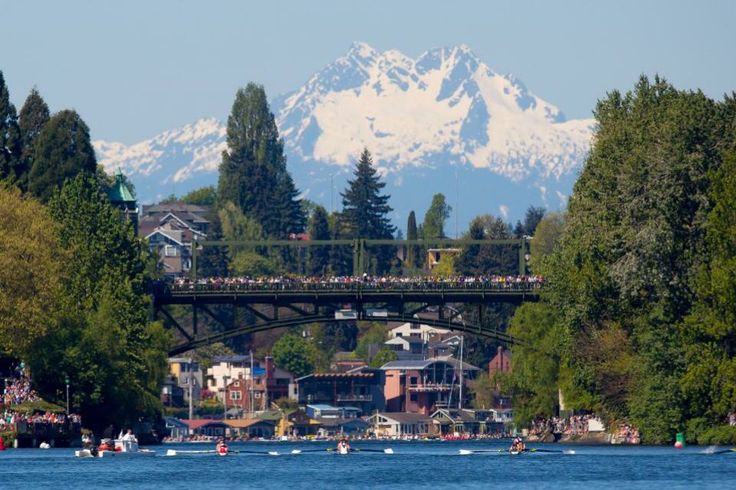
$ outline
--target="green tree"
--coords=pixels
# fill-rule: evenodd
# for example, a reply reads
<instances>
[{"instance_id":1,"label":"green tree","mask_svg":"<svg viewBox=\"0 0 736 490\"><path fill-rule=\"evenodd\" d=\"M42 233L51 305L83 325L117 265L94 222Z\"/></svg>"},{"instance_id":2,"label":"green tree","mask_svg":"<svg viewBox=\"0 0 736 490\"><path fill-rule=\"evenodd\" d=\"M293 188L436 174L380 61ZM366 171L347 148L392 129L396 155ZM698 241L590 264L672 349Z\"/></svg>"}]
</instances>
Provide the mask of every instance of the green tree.
<instances>
[{"instance_id":1,"label":"green tree","mask_svg":"<svg viewBox=\"0 0 736 490\"><path fill-rule=\"evenodd\" d=\"M21 177L24 173L22 168L21 151L22 150L20 132L18 125L16 108L10 101L8 87L7 89L2 71L0 71L0 181L6 181L17 186Z\"/></svg>"},{"instance_id":2,"label":"green tree","mask_svg":"<svg viewBox=\"0 0 736 490\"><path fill-rule=\"evenodd\" d=\"M389 362L394 361L398 359L396 352L386 347L381 347L370 362L370 366L373 368L379 368Z\"/></svg>"},{"instance_id":3,"label":"green tree","mask_svg":"<svg viewBox=\"0 0 736 490\"><path fill-rule=\"evenodd\" d=\"M217 196L217 191L214 186L206 186L190 191L181 198L182 203L193 205L208 206L213 206L216 204Z\"/></svg>"},{"instance_id":4,"label":"green tree","mask_svg":"<svg viewBox=\"0 0 736 490\"><path fill-rule=\"evenodd\" d=\"M444 224L447 218L449 218L452 208L446 202L445 196L441 193L438 193L433 196L431 204L425 215L423 224L424 236L426 240L447 238L444 231Z\"/></svg>"},{"instance_id":5,"label":"green tree","mask_svg":"<svg viewBox=\"0 0 736 490\"><path fill-rule=\"evenodd\" d=\"M48 210L33 199L22 196L18 188L0 186L0 316L3 320L0 324L0 351L19 358L27 358L30 346L39 338L43 338L49 330L53 330L58 322L58 312L61 300L63 278L61 269L69 257L59 245L57 226L50 217Z\"/></svg>"},{"instance_id":6,"label":"green tree","mask_svg":"<svg viewBox=\"0 0 736 490\"><path fill-rule=\"evenodd\" d=\"M354 173L354 179L348 181L348 187L341 195L343 199L343 210L341 216L341 226L344 226L345 238L392 239L396 229L391 223L388 215L393 209L387 204L391 196L379 194L386 184L380 181L369 151L364 149L357 163ZM379 247L374 256L373 271L379 273L389 270L392 256L396 250L392 247Z\"/></svg>"},{"instance_id":7,"label":"green tree","mask_svg":"<svg viewBox=\"0 0 736 490\"><path fill-rule=\"evenodd\" d=\"M148 323L147 262L151 260L147 247L134 235L131 223L120 219L118 211L109 204L94 176L82 174L65 184L52 198L49 208L59 225L59 239L62 247L72 253L75 260L67 262L65 269L65 294L60 310L60 326L34 345L34 352L29 361L39 393L59 400L65 374L74 386L73 406L79 409L91 427L99 427L113 421L130 423L142 416L156 417L161 410L159 397L170 339L159 323Z\"/></svg>"},{"instance_id":8,"label":"green tree","mask_svg":"<svg viewBox=\"0 0 736 490\"><path fill-rule=\"evenodd\" d=\"M287 238L289 234L304 231L305 218L292 180L286 169L286 158L283 151L283 142L279 137L274 117L269 108L265 92L262 86L250 83L245 88L238 90L228 119L227 136L227 150L223 152L218 187L218 199L220 203L233 202L246 214L255 219L263 228L265 235L272 238Z\"/></svg>"},{"instance_id":9,"label":"green tree","mask_svg":"<svg viewBox=\"0 0 736 490\"><path fill-rule=\"evenodd\" d=\"M321 206L316 206L310 218L308 230L310 240L330 240L330 231L327 211ZM317 246L309 248L308 262L308 274L313 275L322 275L326 274L329 263L329 247L321 246Z\"/></svg>"},{"instance_id":10,"label":"green tree","mask_svg":"<svg viewBox=\"0 0 736 490\"><path fill-rule=\"evenodd\" d=\"M537 226L544 217L546 212L545 208L541 207L530 206L526 211L524 224L523 226L524 234L528 236L534 236L536 231Z\"/></svg>"},{"instance_id":11,"label":"green tree","mask_svg":"<svg viewBox=\"0 0 736 490\"><path fill-rule=\"evenodd\" d=\"M30 171L29 180L29 191L43 202L47 202L51 197L54 191L61 188L66 179L74 179L78 174L83 173L94 175L97 167L94 151L90 139L88 127L75 111L65 110L56 114L45 124L35 140L35 150L33 158L33 166Z\"/></svg>"},{"instance_id":12,"label":"green tree","mask_svg":"<svg viewBox=\"0 0 736 490\"><path fill-rule=\"evenodd\" d=\"M28 96L20 112L19 123L19 127L22 144L21 160L22 162L17 173L17 180L22 190L26 191L28 188L28 175L33 165L33 160L35 152L35 143L43 128L50 118L50 114L49 107L40 95L38 91L34 88Z\"/></svg>"},{"instance_id":13,"label":"green tree","mask_svg":"<svg viewBox=\"0 0 736 490\"><path fill-rule=\"evenodd\" d=\"M702 421L705 426L725 425L736 404L736 231L736 147L725 154L722 166L714 172L710 193L713 205L706 222L706 240L709 257L699 268L695 281L696 300L691 313L686 318L681 330L685 339L687 367L681 381L690 427L694 426L693 422ZM690 436L701 436L696 430Z\"/></svg>"},{"instance_id":14,"label":"green tree","mask_svg":"<svg viewBox=\"0 0 736 490\"><path fill-rule=\"evenodd\" d=\"M421 267L421 260L422 252L420 247L409 245L406 251L406 267L412 270ZM407 224L407 240L418 240L419 236L417 226L415 213L412 209L408 217Z\"/></svg>"},{"instance_id":15,"label":"green tree","mask_svg":"<svg viewBox=\"0 0 736 490\"><path fill-rule=\"evenodd\" d=\"M273 346L273 357L274 361L277 365L290 372L296 377L300 377L312 372L317 354L313 346L301 337L292 334L288 334L281 337Z\"/></svg>"}]
</instances>

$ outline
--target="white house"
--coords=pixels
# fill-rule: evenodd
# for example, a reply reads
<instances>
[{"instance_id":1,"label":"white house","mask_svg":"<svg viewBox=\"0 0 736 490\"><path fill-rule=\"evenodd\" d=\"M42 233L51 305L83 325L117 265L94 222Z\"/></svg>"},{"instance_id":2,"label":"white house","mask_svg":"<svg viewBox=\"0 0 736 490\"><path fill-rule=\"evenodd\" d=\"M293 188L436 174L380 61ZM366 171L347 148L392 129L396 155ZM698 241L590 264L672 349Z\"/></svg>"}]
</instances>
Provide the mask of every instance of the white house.
<instances>
[{"instance_id":1,"label":"white house","mask_svg":"<svg viewBox=\"0 0 736 490\"><path fill-rule=\"evenodd\" d=\"M431 417L422 414L398 412L392 413L379 412L365 419L371 426L374 433L380 437L397 437L421 435L427 435L432 431L433 425L433 421Z\"/></svg>"}]
</instances>

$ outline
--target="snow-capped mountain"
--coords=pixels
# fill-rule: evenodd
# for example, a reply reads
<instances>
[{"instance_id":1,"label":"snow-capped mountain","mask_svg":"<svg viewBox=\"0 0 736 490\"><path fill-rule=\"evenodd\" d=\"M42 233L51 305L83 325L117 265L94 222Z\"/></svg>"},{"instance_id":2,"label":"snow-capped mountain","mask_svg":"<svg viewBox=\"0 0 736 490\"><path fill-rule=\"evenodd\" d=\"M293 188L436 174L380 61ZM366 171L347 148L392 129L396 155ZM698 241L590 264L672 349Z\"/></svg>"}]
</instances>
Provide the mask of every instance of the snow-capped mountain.
<instances>
[{"instance_id":1,"label":"snow-capped mountain","mask_svg":"<svg viewBox=\"0 0 736 490\"><path fill-rule=\"evenodd\" d=\"M301 88L274 100L271 107L285 143L290 170L303 194L331 209L339 207L338 196L362 147L368 147L386 180L400 226L411 208L417 211L420 220L434 193L444 192L450 204L460 208L463 227L475 214L490 213L519 218L531 203L556 208L563 204L588 149L594 128L593 120L567 120L558 108L534 95L516 77L496 74L465 46L433 49L413 60L396 50L380 52L363 43L354 43L346 54L311 77ZM128 147L118 143L94 142L100 161L109 170L119 168L130 175L143 202L216 182L220 154L224 147L225 127L215 119L206 119Z\"/></svg>"}]
</instances>

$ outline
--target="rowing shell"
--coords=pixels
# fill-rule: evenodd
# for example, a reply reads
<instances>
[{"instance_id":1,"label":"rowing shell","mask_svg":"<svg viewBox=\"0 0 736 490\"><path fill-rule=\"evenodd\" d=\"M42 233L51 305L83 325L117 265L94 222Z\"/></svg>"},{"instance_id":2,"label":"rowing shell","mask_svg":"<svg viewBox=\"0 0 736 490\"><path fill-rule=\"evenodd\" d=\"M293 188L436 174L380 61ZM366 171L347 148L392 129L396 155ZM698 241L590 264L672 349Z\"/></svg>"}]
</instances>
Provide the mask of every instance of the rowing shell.
<instances>
[{"instance_id":1,"label":"rowing shell","mask_svg":"<svg viewBox=\"0 0 736 490\"><path fill-rule=\"evenodd\" d=\"M460 455L470 455L478 453L492 453L501 454L518 455L522 453L546 453L569 454L567 455L575 454L575 450L553 450L532 448L521 452L519 451L509 451L505 449L480 449L476 450L460 449L459 452Z\"/></svg>"}]
</instances>

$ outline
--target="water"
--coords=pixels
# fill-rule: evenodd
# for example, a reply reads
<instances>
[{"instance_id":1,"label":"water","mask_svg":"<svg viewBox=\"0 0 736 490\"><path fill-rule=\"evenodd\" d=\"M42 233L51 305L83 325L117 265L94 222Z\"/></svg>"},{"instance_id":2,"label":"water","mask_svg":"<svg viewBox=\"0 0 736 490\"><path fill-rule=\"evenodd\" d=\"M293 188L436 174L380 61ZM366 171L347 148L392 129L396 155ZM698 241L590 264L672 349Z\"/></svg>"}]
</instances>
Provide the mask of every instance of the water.
<instances>
[{"instance_id":1,"label":"water","mask_svg":"<svg viewBox=\"0 0 736 490\"><path fill-rule=\"evenodd\" d=\"M736 452L721 454L704 454L705 448L692 446L680 451L669 447L643 447L531 445L552 450L575 450L573 455L538 453L515 456L496 453L458 455L458 449L507 448L506 442L354 442L354 448L382 449L390 446L396 454L363 453L340 456L323 451L275 456L252 454L232 454L226 457L200 455L165 457L166 449L189 450L214 449L212 444L179 444L154 447L158 456L150 458L77 459L73 457L73 449L33 449L0 451L0 489L54 489L92 487L127 489L236 489L247 488L270 489L378 489L453 488L478 489L495 488L614 488L619 489L736 488ZM294 449L322 450L335 445L321 442L303 443L258 442L230 444L232 450L289 452Z\"/></svg>"}]
</instances>

